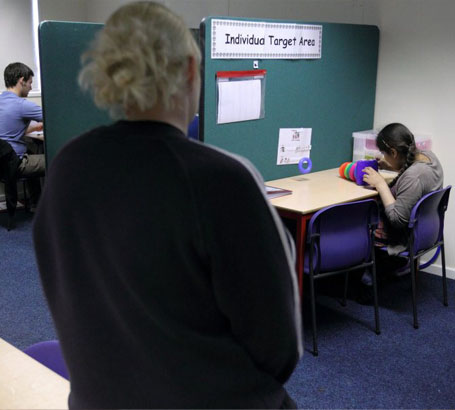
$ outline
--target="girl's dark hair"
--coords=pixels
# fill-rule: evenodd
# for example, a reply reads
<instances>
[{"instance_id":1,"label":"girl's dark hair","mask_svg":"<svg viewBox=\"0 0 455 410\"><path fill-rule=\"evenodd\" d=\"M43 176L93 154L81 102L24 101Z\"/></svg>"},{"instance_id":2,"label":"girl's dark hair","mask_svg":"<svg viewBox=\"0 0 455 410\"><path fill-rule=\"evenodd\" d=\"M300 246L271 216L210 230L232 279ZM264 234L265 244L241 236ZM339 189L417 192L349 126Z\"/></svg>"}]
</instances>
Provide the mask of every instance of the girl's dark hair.
<instances>
[{"instance_id":1,"label":"girl's dark hair","mask_svg":"<svg viewBox=\"0 0 455 410\"><path fill-rule=\"evenodd\" d=\"M392 154L392 147L398 152L399 156L405 159L404 164L396 178L390 183L389 187L394 186L399 178L407 168L412 165L415 161L417 153L418 152L415 143L414 136L407 127L399 123L393 123L384 127L377 136L376 141L377 146L381 152L385 152L388 154Z\"/></svg>"}]
</instances>

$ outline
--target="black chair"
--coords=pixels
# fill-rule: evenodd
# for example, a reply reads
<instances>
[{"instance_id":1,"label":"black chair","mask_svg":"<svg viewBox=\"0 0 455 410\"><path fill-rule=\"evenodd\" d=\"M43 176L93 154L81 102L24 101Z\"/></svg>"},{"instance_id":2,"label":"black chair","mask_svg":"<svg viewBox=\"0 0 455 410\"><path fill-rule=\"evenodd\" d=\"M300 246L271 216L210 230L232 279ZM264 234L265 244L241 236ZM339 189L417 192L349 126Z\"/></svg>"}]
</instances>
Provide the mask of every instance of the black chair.
<instances>
[{"instance_id":1,"label":"black chair","mask_svg":"<svg viewBox=\"0 0 455 410\"><path fill-rule=\"evenodd\" d=\"M14 222L14 216L17 208L18 196L17 183L19 182L23 184L24 200L24 204L27 210L26 179L26 177L19 176L18 169L20 163L20 159L12 148L10 144L2 139L0 139L0 180L4 185L6 208L7 206L8 219L7 230L9 231L13 228Z\"/></svg>"},{"instance_id":2,"label":"black chair","mask_svg":"<svg viewBox=\"0 0 455 410\"><path fill-rule=\"evenodd\" d=\"M451 187L450 185L445 188L428 193L421 198L412 209L407 229L408 245L407 250L401 253L400 256L408 258L410 267L412 290L413 320L413 325L416 330L419 326L417 317L416 294L416 278L419 258L434 249L440 248L442 267L443 303L447 307L447 288L445 258L444 241L444 218L447 208ZM437 258L432 258L432 262ZM428 262L425 267L429 265Z\"/></svg>"},{"instance_id":3,"label":"black chair","mask_svg":"<svg viewBox=\"0 0 455 410\"><path fill-rule=\"evenodd\" d=\"M371 270L373 281L375 326L375 333L380 335L374 245L374 231L377 227L379 215L378 206L376 201L369 199L354 202L329 206L315 213L310 220L308 225L305 255L304 272L309 275L313 338L313 355L318 356L315 296L315 280L339 274L345 274L345 282L343 303L345 307L348 282L348 272L365 268Z\"/></svg>"}]
</instances>

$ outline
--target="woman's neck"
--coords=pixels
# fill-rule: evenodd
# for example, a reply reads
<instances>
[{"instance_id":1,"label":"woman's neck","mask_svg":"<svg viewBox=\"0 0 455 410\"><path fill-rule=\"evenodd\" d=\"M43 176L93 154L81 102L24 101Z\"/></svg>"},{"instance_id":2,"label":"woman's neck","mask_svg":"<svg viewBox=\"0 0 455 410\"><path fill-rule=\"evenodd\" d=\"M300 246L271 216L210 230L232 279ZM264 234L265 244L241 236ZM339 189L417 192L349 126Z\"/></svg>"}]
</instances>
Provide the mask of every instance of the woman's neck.
<instances>
[{"instance_id":1,"label":"woman's neck","mask_svg":"<svg viewBox=\"0 0 455 410\"><path fill-rule=\"evenodd\" d=\"M127 121L157 121L167 123L177 128L186 134L188 126L191 120L186 113L186 110L182 109L180 104L177 103L172 110L163 107L159 105L147 110L142 110L135 108L128 109L125 113Z\"/></svg>"}]
</instances>

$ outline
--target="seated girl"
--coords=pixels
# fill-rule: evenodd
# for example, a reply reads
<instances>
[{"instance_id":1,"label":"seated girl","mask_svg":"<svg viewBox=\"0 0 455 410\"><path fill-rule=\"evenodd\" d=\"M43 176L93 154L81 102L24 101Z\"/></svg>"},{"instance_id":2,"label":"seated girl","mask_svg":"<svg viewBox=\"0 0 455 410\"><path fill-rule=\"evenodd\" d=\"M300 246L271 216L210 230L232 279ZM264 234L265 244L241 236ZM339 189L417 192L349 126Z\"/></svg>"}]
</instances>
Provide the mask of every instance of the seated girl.
<instances>
[{"instance_id":1,"label":"seated girl","mask_svg":"<svg viewBox=\"0 0 455 410\"><path fill-rule=\"evenodd\" d=\"M392 123L383 128L379 133L376 139L376 143L384 158L379 163L379 168L397 171L398 175L389 185L380 174L372 168L366 168L363 180L378 191L382 203L381 212L381 221L376 232L377 244L377 270L379 275L386 273L403 265L403 259L396 256L406 248L406 235L405 231L409 221L412 209L419 199L428 193L443 188L443 169L436 155L430 151L421 151L416 148L414 137L408 128L399 123ZM363 288L371 286L371 278L364 274L362 278ZM379 250L385 247L387 252ZM365 289L367 294L369 289Z\"/></svg>"}]
</instances>

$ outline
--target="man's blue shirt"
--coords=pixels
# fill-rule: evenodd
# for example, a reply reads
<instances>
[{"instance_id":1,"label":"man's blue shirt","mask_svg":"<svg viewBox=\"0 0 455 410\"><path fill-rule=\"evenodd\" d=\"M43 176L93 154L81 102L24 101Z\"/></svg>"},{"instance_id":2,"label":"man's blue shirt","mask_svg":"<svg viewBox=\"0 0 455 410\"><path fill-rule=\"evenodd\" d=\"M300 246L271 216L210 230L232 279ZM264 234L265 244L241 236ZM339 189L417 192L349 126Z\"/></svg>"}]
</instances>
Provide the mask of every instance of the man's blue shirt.
<instances>
[{"instance_id":1,"label":"man's blue shirt","mask_svg":"<svg viewBox=\"0 0 455 410\"><path fill-rule=\"evenodd\" d=\"M0 138L8 141L19 157L22 157L26 152L26 145L22 138L24 135L32 119L39 122L43 121L42 109L40 106L24 98L18 96L14 93L9 91L4 91L0 96Z\"/></svg>"}]
</instances>

